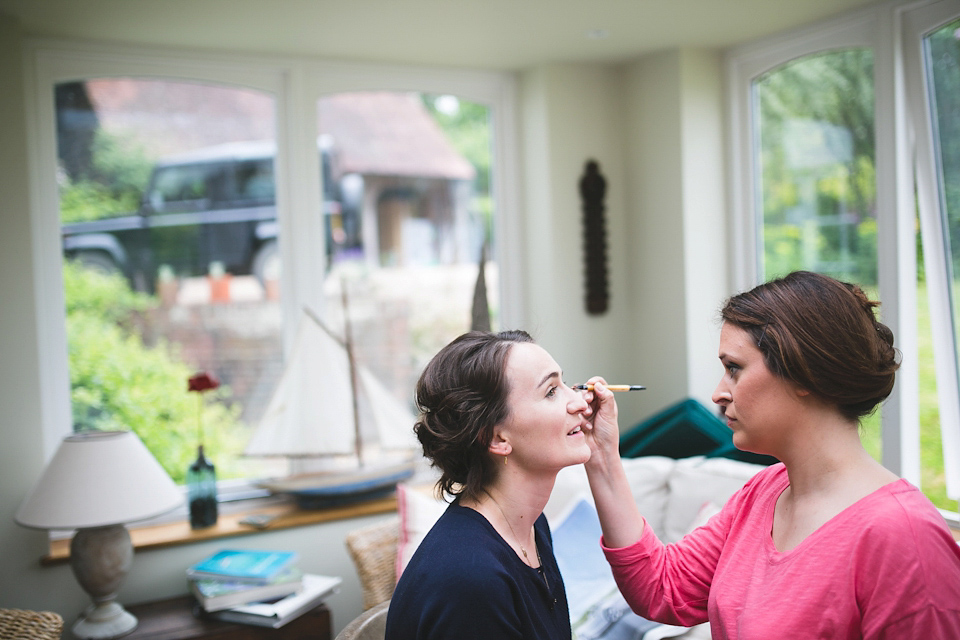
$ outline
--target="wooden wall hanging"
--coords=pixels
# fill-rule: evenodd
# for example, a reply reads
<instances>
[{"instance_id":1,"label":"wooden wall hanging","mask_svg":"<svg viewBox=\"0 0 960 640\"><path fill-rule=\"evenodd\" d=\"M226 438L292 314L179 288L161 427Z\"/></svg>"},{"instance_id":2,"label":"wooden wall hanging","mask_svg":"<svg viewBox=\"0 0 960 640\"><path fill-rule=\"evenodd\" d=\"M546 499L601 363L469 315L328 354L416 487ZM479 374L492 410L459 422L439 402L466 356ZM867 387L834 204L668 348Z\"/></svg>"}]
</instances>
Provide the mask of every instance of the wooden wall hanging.
<instances>
[{"instance_id":1,"label":"wooden wall hanging","mask_svg":"<svg viewBox=\"0 0 960 640\"><path fill-rule=\"evenodd\" d=\"M603 314L608 310L609 302L605 213L606 180L600 173L599 164L593 160L587 160L584 173L579 182L582 210L583 240L583 249L585 273L585 304L588 314L595 315Z\"/></svg>"}]
</instances>

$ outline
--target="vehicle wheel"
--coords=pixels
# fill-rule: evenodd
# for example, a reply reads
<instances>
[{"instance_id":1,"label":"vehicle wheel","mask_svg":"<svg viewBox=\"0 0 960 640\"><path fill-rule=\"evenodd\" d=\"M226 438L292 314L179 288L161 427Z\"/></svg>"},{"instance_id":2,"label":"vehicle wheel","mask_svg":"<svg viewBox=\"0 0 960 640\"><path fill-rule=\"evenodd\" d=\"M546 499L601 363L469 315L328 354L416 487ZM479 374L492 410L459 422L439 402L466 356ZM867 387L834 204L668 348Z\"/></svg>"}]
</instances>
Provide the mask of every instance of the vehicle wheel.
<instances>
[{"instance_id":1,"label":"vehicle wheel","mask_svg":"<svg viewBox=\"0 0 960 640\"><path fill-rule=\"evenodd\" d=\"M278 244L276 240L269 240L263 244L257 252L254 258L252 268L253 273L261 284L266 287L268 281L279 281L280 275L281 264Z\"/></svg>"},{"instance_id":2,"label":"vehicle wheel","mask_svg":"<svg viewBox=\"0 0 960 640\"><path fill-rule=\"evenodd\" d=\"M81 251L72 256L73 260L85 268L96 271L105 275L122 275L122 271L115 261L107 254L101 251Z\"/></svg>"}]
</instances>

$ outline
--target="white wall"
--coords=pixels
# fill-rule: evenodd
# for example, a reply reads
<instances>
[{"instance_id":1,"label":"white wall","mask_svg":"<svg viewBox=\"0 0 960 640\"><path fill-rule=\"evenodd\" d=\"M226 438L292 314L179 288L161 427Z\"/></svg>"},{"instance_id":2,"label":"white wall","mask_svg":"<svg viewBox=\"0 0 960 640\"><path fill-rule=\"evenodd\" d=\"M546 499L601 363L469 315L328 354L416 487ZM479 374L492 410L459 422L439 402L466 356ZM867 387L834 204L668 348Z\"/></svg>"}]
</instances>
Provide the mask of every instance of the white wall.
<instances>
[{"instance_id":1,"label":"white wall","mask_svg":"<svg viewBox=\"0 0 960 640\"><path fill-rule=\"evenodd\" d=\"M635 304L630 324L639 376L648 386L640 416L644 417L686 397L694 397L711 408L710 396L721 372L716 360L719 327L716 322L720 302L728 295L726 231L723 161L723 103L720 54L714 51L683 49L652 54L625 66L625 151L628 169L627 188L630 283Z\"/></svg>"},{"instance_id":2,"label":"white wall","mask_svg":"<svg viewBox=\"0 0 960 640\"><path fill-rule=\"evenodd\" d=\"M39 476L43 465L43 447L41 425L40 379L37 354L36 305L32 264L23 73L18 24L4 14L0 14L0 130L0 280L0 440L0 529L0 576L0 606L27 606L33 603L57 604L52 584L62 585L62 581L45 582L45 578L56 571L41 575L35 562L46 550L43 534L26 530L14 524L13 517L23 497Z\"/></svg>"},{"instance_id":3,"label":"white wall","mask_svg":"<svg viewBox=\"0 0 960 640\"><path fill-rule=\"evenodd\" d=\"M630 266L633 247L628 231L633 210L627 205L628 179L623 131L624 125L623 74L619 67L570 63L528 70L521 78L521 105L524 128L523 158L525 198L526 278L528 328L559 363L569 384L599 373L610 382L647 384L635 355L637 340L633 327L635 280ZM579 184L587 160L596 160L607 183L605 206L609 308L604 315L589 315L585 309L583 227ZM638 395L619 397L624 424L633 424L639 416L650 413L649 399Z\"/></svg>"},{"instance_id":4,"label":"white wall","mask_svg":"<svg viewBox=\"0 0 960 640\"><path fill-rule=\"evenodd\" d=\"M683 173L681 147L682 134L680 72L680 53L671 51L648 56L625 67L626 106L627 116L625 148L629 166L628 197L632 213L628 232L631 251L629 269L635 303L630 329L640 379L649 389L642 393L652 412L686 397L688 347L685 343L686 306L684 291L685 278L684 243Z\"/></svg>"},{"instance_id":5,"label":"white wall","mask_svg":"<svg viewBox=\"0 0 960 640\"><path fill-rule=\"evenodd\" d=\"M612 381L646 384L647 392L618 396L622 428L627 428L664 407L691 396L710 406L710 396L721 371L715 360L718 336L717 309L728 294L722 144L723 121L720 55L712 50L676 50L651 55L622 67L580 64L552 65L527 71L521 78L526 255L527 327L557 360L570 382L598 373ZM578 184L586 159L597 159L609 186L606 200L610 310L606 315L589 316L583 306L582 230Z\"/></svg>"},{"instance_id":6,"label":"white wall","mask_svg":"<svg viewBox=\"0 0 960 640\"><path fill-rule=\"evenodd\" d=\"M719 309L729 294L728 245L725 184L723 170L723 117L722 60L716 51L682 50L680 57L680 75L682 131L681 138L681 161L684 243L684 295L686 311L685 342L687 349L687 394L712 408L710 397L723 372L717 357L719 337Z\"/></svg>"}]
</instances>

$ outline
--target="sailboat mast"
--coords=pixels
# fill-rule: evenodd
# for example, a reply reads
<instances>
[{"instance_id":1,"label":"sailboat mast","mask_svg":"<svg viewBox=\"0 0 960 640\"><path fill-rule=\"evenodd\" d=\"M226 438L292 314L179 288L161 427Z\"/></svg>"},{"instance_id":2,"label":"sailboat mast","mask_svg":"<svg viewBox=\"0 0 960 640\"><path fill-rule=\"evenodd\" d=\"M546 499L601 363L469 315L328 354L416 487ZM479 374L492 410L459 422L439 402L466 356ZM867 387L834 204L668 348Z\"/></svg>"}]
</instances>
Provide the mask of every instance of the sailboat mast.
<instances>
[{"instance_id":1,"label":"sailboat mast","mask_svg":"<svg viewBox=\"0 0 960 640\"><path fill-rule=\"evenodd\" d=\"M358 402L359 386L355 360L353 350L352 333L350 321L345 278L341 278L341 287L344 321L344 346L348 360L351 380L352 394L352 404L354 417L355 439L355 448L359 464L363 466L363 446L360 427L359 406Z\"/></svg>"}]
</instances>

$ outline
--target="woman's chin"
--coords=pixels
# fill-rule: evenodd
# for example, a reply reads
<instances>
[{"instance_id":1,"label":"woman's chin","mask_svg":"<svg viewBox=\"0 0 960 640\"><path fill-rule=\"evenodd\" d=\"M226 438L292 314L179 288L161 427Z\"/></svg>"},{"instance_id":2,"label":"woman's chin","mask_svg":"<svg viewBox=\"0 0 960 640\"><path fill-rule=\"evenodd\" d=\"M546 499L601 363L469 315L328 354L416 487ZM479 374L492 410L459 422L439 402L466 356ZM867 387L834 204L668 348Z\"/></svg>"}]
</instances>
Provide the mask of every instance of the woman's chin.
<instances>
[{"instance_id":1,"label":"woman's chin","mask_svg":"<svg viewBox=\"0 0 960 640\"><path fill-rule=\"evenodd\" d=\"M588 444L584 441L582 450L578 450L577 454L577 460L571 463L572 465L577 464L582 464L586 463L591 458L592 452Z\"/></svg>"}]
</instances>

